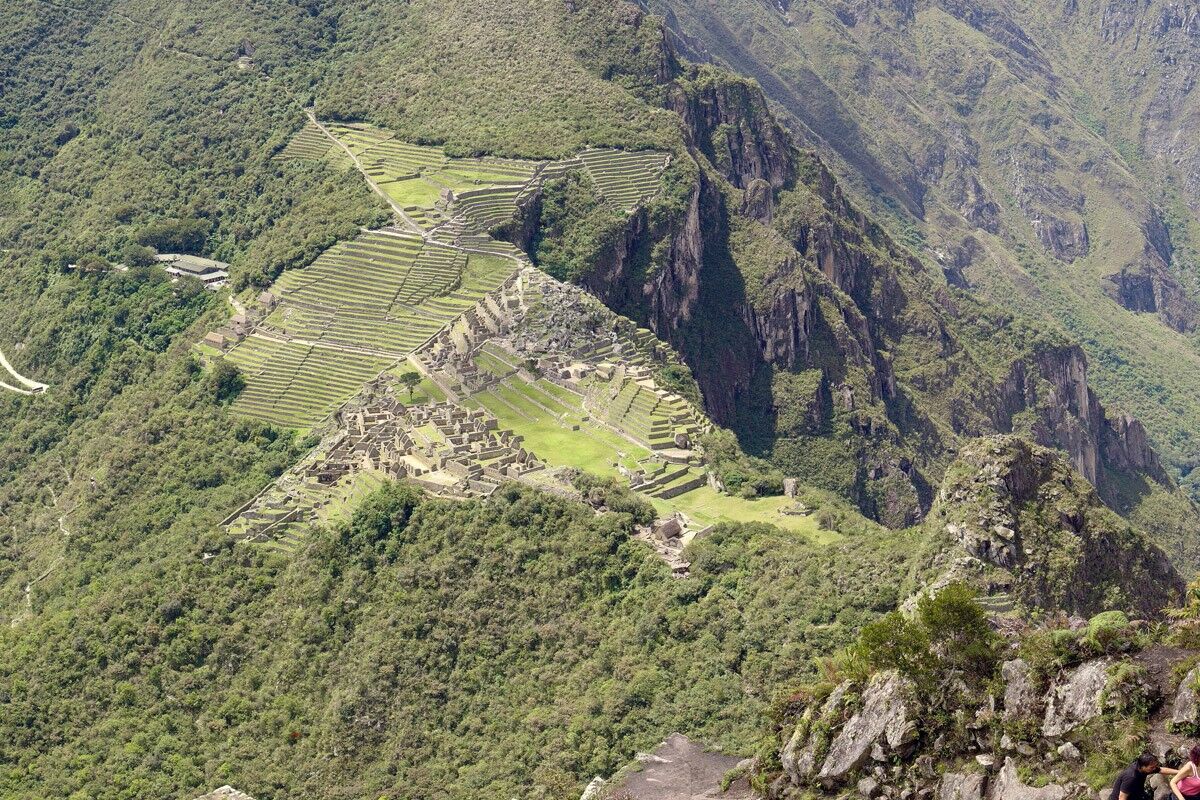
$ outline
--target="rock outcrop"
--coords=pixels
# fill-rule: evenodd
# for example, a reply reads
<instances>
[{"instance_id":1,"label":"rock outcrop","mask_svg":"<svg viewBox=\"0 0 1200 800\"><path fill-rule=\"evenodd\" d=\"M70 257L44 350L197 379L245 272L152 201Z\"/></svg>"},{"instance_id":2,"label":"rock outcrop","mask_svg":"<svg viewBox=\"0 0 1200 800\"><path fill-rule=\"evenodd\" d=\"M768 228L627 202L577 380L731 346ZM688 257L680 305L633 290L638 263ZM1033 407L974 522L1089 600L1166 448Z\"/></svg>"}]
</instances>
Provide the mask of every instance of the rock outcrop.
<instances>
[{"instance_id":1,"label":"rock outcrop","mask_svg":"<svg viewBox=\"0 0 1200 800\"><path fill-rule=\"evenodd\" d=\"M1095 797L1094 792L1078 782L1081 766L1119 741L1129 745L1124 732L1150 726L1147 745L1169 764L1177 763L1191 743L1183 737L1200 718L1196 682L1200 668L1193 668L1182 681L1174 675L1196 654L1176 647L1156 644L1140 651L1135 643L1141 624L1107 614L1075 627L1058 627L1053 631L1010 631L1014 650L1023 636L1040 636L1033 650L1044 654L1037 668L1020 658L998 663L995 676L969 687L960 674L938 674L937 689L915 693L894 670L879 671L864 683L844 682L825 697L814 695L807 705L794 698L781 733L780 772L759 776L770 785L769 797L789 800L819 793L845 794L854 789L866 800L933 798L940 800L1071 800ZM1159 713L1164 694L1177 696L1171 714ZM1051 640L1057 656L1044 651ZM1054 668L1056 660L1065 659L1066 667Z\"/></svg>"},{"instance_id":2,"label":"rock outcrop","mask_svg":"<svg viewBox=\"0 0 1200 800\"><path fill-rule=\"evenodd\" d=\"M226 785L199 797L194 800L255 800L251 796L239 791L228 785Z\"/></svg>"},{"instance_id":3,"label":"rock outcrop","mask_svg":"<svg viewBox=\"0 0 1200 800\"><path fill-rule=\"evenodd\" d=\"M948 772L942 777L937 796L938 800L984 800L986 783L986 775L981 772L964 773L956 772Z\"/></svg>"},{"instance_id":4,"label":"rock outcrop","mask_svg":"<svg viewBox=\"0 0 1200 800\"><path fill-rule=\"evenodd\" d=\"M1185 676L1180 683L1171 708L1170 724L1173 731L1190 734L1200 730L1200 667L1193 667Z\"/></svg>"},{"instance_id":5,"label":"rock outcrop","mask_svg":"<svg viewBox=\"0 0 1200 800\"><path fill-rule=\"evenodd\" d=\"M1047 737L1059 737L1099 716L1104 710L1104 692L1109 680L1109 673L1112 663L1109 659L1098 659L1086 663L1072 670L1052 687L1047 696L1045 716L1042 727L1042 734Z\"/></svg>"},{"instance_id":6,"label":"rock outcrop","mask_svg":"<svg viewBox=\"0 0 1200 800\"><path fill-rule=\"evenodd\" d=\"M1036 717L1040 713L1041 701L1034 682L1031 667L1024 659L1017 658L1004 662L1001 666L1001 674L1005 687L1003 697L1003 719L1014 721Z\"/></svg>"},{"instance_id":7,"label":"rock outcrop","mask_svg":"<svg viewBox=\"0 0 1200 800\"><path fill-rule=\"evenodd\" d=\"M1073 797L1082 799L1092 794L1086 785L1078 784L1049 784L1037 787L1028 785L1021 781L1014 758L1008 757L996 778L990 800L1066 800Z\"/></svg>"},{"instance_id":8,"label":"rock outcrop","mask_svg":"<svg viewBox=\"0 0 1200 800\"><path fill-rule=\"evenodd\" d=\"M708 750L685 736L674 733L652 752L639 754L634 762L608 780L596 778L588 786L579 800L752 800L754 795L749 786L750 761Z\"/></svg>"},{"instance_id":9,"label":"rock outcrop","mask_svg":"<svg viewBox=\"0 0 1200 800\"><path fill-rule=\"evenodd\" d=\"M885 758L894 754L899 754L916 739L916 722L910 710L913 686L895 672L877 674L863 692L861 709L844 725L834 738L818 775L819 780L827 784L835 784L879 753Z\"/></svg>"},{"instance_id":10,"label":"rock outcrop","mask_svg":"<svg viewBox=\"0 0 1200 800\"><path fill-rule=\"evenodd\" d=\"M862 691L861 703L847 718L851 684L845 681L833 690L816 713L810 713L803 724L797 727L780 755L786 775L798 784L814 780L829 788L840 785L870 762L884 762L908 752L917 739L917 718L914 713L915 688L909 681L893 671L876 674Z\"/></svg>"},{"instance_id":11,"label":"rock outcrop","mask_svg":"<svg viewBox=\"0 0 1200 800\"><path fill-rule=\"evenodd\" d=\"M1008 577L1013 595L1030 606L1090 614L1118 606L1153 615L1181 596L1184 582L1166 554L1102 504L1093 487L1072 470L1060 454L1011 436L983 438L966 446L948 470L928 525L945 533L972 556L996 568ZM991 581L1005 582L993 573Z\"/></svg>"}]
</instances>

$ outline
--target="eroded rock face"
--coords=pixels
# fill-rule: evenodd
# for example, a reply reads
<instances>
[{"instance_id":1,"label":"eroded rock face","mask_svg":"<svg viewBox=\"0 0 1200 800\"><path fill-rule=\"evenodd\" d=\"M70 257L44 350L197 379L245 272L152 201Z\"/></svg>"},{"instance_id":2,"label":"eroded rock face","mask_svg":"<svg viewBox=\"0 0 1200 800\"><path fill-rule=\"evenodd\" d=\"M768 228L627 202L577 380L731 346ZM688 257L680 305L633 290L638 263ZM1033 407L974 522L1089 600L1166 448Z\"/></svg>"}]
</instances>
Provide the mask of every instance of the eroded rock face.
<instances>
[{"instance_id":1,"label":"eroded rock face","mask_svg":"<svg viewBox=\"0 0 1200 800\"><path fill-rule=\"evenodd\" d=\"M938 800L983 800L986 782L986 775L982 773L960 773L948 772L943 777L938 792Z\"/></svg>"},{"instance_id":2,"label":"eroded rock face","mask_svg":"<svg viewBox=\"0 0 1200 800\"><path fill-rule=\"evenodd\" d=\"M1048 737L1059 737L1098 716L1103 712L1103 694L1109 678L1109 670L1113 662L1109 659L1097 659L1085 663L1069 672L1054 685L1047 696L1047 704L1042 733Z\"/></svg>"},{"instance_id":3,"label":"eroded rock face","mask_svg":"<svg viewBox=\"0 0 1200 800\"><path fill-rule=\"evenodd\" d=\"M873 750L878 746L884 755L899 753L917 738L916 725L910 708L914 689L911 683L893 670L873 676L862 697L862 708L842 727L833 740L817 778L827 785L836 784L868 762L872 757Z\"/></svg>"},{"instance_id":4,"label":"eroded rock face","mask_svg":"<svg viewBox=\"0 0 1200 800\"><path fill-rule=\"evenodd\" d=\"M1003 700L1004 706L1003 715L1006 720L1017 720L1036 716L1040 710L1040 698L1033 681L1031 668L1027 662L1019 658L1002 663L1001 674L1005 684Z\"/></svg>"},{"instance_id":5,"label":"eroded rock face","mask_svg":"<svg viewBox=\"0 0 1200 800\"><path fill-rule=\"evenodd\" d=\"M1020 780L1015 762L1009 756L996 778L991 800L1065 800L1070 797L1083 797L1089 794L1086 786L1068 786L1052 784L1041 787L1028 786Z\"/></svg>"},{"instance_id":6,"label":"eroded rock face","mask_svg":"<svg viewBox=\"0 0 1200 800\"><path fill-rule=\"evenodd\" d=\"M781 753L781 763L785 771L795 784L805 783L813 778L817 770L820 744L817 738L812 736L808 726L798 726ZM840 714L846 696L852 685L849 681L843 681L830 694L817 715L817 720L824 724L829 724Z\"/></svg>"},{"instance_id":7,"label":"eroded rock face","mask_svg":"<svg viewBox=\"0 0 1200 800\"><path fill-rule=\"evenodd\" d=\"M1105 507L1093 487L1072 470L1060 453L1011 436L993 436L974 441L961 450L938 493L934 520L970 555L1005 572L1014 596L1030 606L1065 610L1088 617L1113 606L1114 593L1121 595L1125 607L1149 614L1156 613L1181 595L1183 580L1164 552ZM1134 450L1142 434L1139 426L1123 427L1127 445Z\"/></svg>"},{"instance_id":8,"label":"eroded rock face","mask_svg":"<svg viewBox=\"0 0 1200 800\"><path fill-rule=\"evenodd\" d=\"M685 132L689 137L689 144L713 155L713 161L729 181L739 188L745 188L756 180L763 180L777 189L788 182L795 169L789 153L791 144L785 130L769 115L765 98L756 86L746 81L701 82L692 87L672 86L666 105L683 119Z\"/></svg>"},{"instance_id":9,"label":"eroded rock face","mask_svg":"<svg viewBox=\"0 0 1200 800\"><path fill-rule=\"evenodd\" d=\"M1200 692L1196 691L1197 682L1200 678L1200 665L1189 671L1180 683L1172 708L1170 724L1172 729L1177 732L1192 733L1200 728Z\"/></svg>"}]
</instances>

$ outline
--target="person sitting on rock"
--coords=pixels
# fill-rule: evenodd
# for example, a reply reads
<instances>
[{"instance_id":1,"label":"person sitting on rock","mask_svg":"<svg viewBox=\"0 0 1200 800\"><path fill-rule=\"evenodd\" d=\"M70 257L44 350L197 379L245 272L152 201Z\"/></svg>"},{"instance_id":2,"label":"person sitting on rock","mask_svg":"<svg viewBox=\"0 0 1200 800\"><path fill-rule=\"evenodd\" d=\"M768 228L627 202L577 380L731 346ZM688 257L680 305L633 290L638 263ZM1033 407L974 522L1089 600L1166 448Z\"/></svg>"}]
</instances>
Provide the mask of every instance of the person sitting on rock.
<instances>
[{"instance_id":1,"label":"person sitting on rock","mask_svg":"<svg viewBox=\"0 0 1200 800\"><path fill-rule=\"evenodd\" d=\"M1200 744L1191 747L1188 762L1176 772L1170 783L1170 787L1177 800L1200 800Z\"/></svg>"},{"instance_id":2,"label":"person sitting on rock","mask_svg":"<svg viewBox=\"0 0 1200 800\"><path fill-rule=\"evenodd\" d=\"M1177 770L1161 766L1158 757L1147 752L1139 756L1137 760L1120 773L1108 800L1153 800L1153 790L1147 790L1145 783L1147 778L1153 774L1176 775Z\"/></svg>"}]
</instances>

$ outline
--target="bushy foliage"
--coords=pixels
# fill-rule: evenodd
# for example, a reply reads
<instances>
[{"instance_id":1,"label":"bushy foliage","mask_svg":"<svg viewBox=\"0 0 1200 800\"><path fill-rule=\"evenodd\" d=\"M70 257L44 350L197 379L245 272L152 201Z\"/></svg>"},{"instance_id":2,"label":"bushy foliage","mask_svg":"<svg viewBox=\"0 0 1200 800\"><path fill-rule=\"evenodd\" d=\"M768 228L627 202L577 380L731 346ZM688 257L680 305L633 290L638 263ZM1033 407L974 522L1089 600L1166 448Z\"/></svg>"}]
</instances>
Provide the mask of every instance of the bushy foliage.
<instances>
[{"instance_id":1,"label":"bushy foliage","mask_svg":"<svg viewBox=\"0 0 1200 800\"><path fill-rule=\"evenodd\" d=\"M208 222L198 219L164 219L150 223L137 234L138 244L163 252L202 253L210 227Z\"/></svg>"},{"instance_id":2,"label":"bushy foliage","mask_svg":"<svg viewBox=\"0 0 1200 800\"><path fill-rule=\"evenodd\" d=\"M1095 657L1120 655L1144 646L1155 638L1155 632L1141 630L1130 622L1126 614L1120 611L1107 611L1094 615L1084 627L1074 631L1061 620L1028 631L1021 639L1020 654L1043 679L1064 668Z\"/></svg>"},{"instance_id":3,"label":"bushy foliage","mask_svg":"<svg viewBox=\"0 0 1200 800\"><path fill-rule=\"evenodd\" d=\"M754 496L766 496L782 494L783 488L783 473L764 459L746 455L732 432L718 428L703 437L701 443L704 449L705 461L730 493L741 493L747 489L752 490Z\"/></svg>"},{"instance_id":4,"label":"bushy foliage","mask_svg":"<svg viewBox=\"0 0 1200 800\"><path fill-rule=\"evenodd\" d=\"M631 490L627 484L612 477L604 477L580 471L572 479L572 484L581 494L584 502L596 509L629 515L632 523L638 525L648 525L658 516L653 506L640 495Z\"/></svg>"},{"instance_id":5,"label":"bushy foliage","mask_svg":"<svg viewBox=\"0 0 1200 800\"><path fill-rule=\"evenodd\" d=\"M865 625L856 643L848 652L845 662L853 672L861 676L884 670L896 670L915 682L921 690L931 692L950 678L961 678L978 687L993 677L998 663L999 638L989 625L986 615L977 602L974 590L964 584L955 583L933 594L922 594L913 617L894 611L877 621Z\"/></svg>"},{"instance_id":6,"label":"bushy foliage","mask_svg":"<svg viewBox=\"0 0 1200 800\"><path fill-rule=\"evenodd\" d=\"M213 389L214 396L219 403L230 403L245 387L245 379L237 366L224 359L216 359L209 379Z\"/></svg>"},{"instance_id":7,"label":"bushy foliage","mask_svg":"<svg viewBox=\"0 0 1200 800\"><path fill-rule=\"evenodd\" d=\"M130 489L123 481L102 494L125 499L121 507L84 505L72 517L71 558L35 593L34 614L1 633L0 682L7 700L0 724L6 743L0 791L30 798L172 796L231 781L260 798L332 796L334 785L357 796L574 797L593 774L607 774L675 729L747 753L759 742L761 717L775 684L809 672L815 654L846 642L860 624L896 602L912 543L901 537L855 537L835 546L815 546L765 525L722 526L691 549L692 576L680 579L629 534L632 519L512 485L487 502L431 501L405 485L389 485L365 501L347 524L316 534L290 564L198 532L230 504L216 485L178 494L191 510L159 520L155 486ZM160 479L190 460L189 469L210 469L217 451L196 448L165 459ZM146 457L161 460L174 446L166 441ZM140 458L127 475L133 480L147 467Z\"/></svg>"},{"instance_id":8,"label":"bushy foliage","mask_svg":"<svg viewBox=\"0 0 1200 800\"><path fill-rule=\"evenodd\" d=\"M535 263L543 270L561 280L578 281L586 278L593 269L611 260L615 254L615 248L623 241L626 225L624 215L603 202L590 178L581 170L574 170L562 178L547 181L543 188L540 217L530 252Z\"/></svg>"}]
</instances>

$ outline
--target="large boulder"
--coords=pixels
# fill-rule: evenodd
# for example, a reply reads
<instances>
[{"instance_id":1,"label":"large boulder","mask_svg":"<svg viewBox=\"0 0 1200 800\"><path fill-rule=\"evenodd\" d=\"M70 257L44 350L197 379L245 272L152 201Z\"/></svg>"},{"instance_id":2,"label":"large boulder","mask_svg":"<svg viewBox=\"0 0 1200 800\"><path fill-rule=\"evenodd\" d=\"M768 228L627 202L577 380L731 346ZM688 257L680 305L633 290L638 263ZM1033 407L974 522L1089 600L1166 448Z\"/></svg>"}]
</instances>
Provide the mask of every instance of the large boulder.
<instances>
[{"instance_id":1,"label":"large boulder","mask_svg":"<svg viewBox=\"0 0 1200 800\"><path fill-rule=\"evenodd\" d=\"M912 702L915 693L913 685L896 671L888 671L873 675L862 697L862 707L841 729L834 738L817 777L824 785L835 785L866 764L875 750L885 758L892 754L899 754L917 739Z\"/></svg>"},{"instance_id":2,"label":"large boulder","mask_svg":"<svg viewBox=\"0 0 1200 800\"><path fill-rule=\"evenodd\" d=\"M1085 785L1067 785L1051 784L1040 787L1033 787L1022 783L1013 759L1009 757L995 779L991 800L1067 800L1067 798L1082 798L1090 793Z\"/></svg>"},{"instance_id":3,"label":"large boulder","mask_svg":"<svg viewBox=\"0 0 1200 800\"><path fill-rule=\"evenodd\" d=\"M1001 674L1005 684L1003 700L1003 715L1006 720L1014 720L1035 717L1040 711L1040 699L1034 682L1031 668L1025 660L1019 658L1002 663Z\"/></svg>"},{"instance_id":4,"label":"large boulder","mask_svg":"<svg viewBox=\"0 0 1200 800\"><path fill-rule=\"evenodd\" d=\"M806 783L815 776L821 754L818 749L822 746L821 738L812 734L814 725L828 726L839 719L846 696L852 685L850 681L842 681L828 696L818 712L810 711L800 725L796 728L781 754L781 764L791 780L798 785Z\"/></svg>"},{"instance_id":5,"label":"large boulder","mask_svg":"<svg viewBox=\"0 0 1200 800\"><path fill-rule=\"evenodd\" d=\"M1171 713L1170 727L1172 731L1182 733L1193 733L1200 730L1200 694L1197 690L1197 683L1200 679L1200 665L1188 672L1181 682L1176 694Z\"/></svg>"},{"instance_id":6,"label":"large boulder","mask_svg":"<svg viewBox=\"0 0 1200 800\"><path fill-rule=\"evenodd\" d=\"M600 793L592 797L621 798L625 800L699 800L703 798L721 798L725 800L754 800L749 783L750 761L709 750L685 736L675 732L651 753L638 754L636 763L627 766L598 788ZM732 771L739 776L725 785Z\"/></svg>"},{"instance_id":7,"label":"large boulder","mask_svg":"<svg viewBox=\"0 0 1200 800\"><path fill-rule=\"evenodd\" d=\"M228 785L225 785L195 799L196 800L255 800L250 796Z\"/></svg>"},{"instance_id":8,"label":"large boulder","mask_svg":"<svg viewBox=\"0 0 1200 800\"><path fill-rule=\"evenodd\" d=\"M960 773L948 772L943 775L938 792L938 800L983 800L985 788L986 775L982 773Z\"/></svg>"},{"instance_id":9,"label":"large boulder","mask_svg":"<svg viewBox=\"0 0 1200 800\"><path fill-rule=\"evenodd\" d=\"M1100 715L1103 710L1104 692L1109 679L1109 669L1113 662L1105 657L1087 662L1068 672L1058 680L1048 693L1042 731L1045 737L1059 737Z\"/></svg>"}]
</instances>

